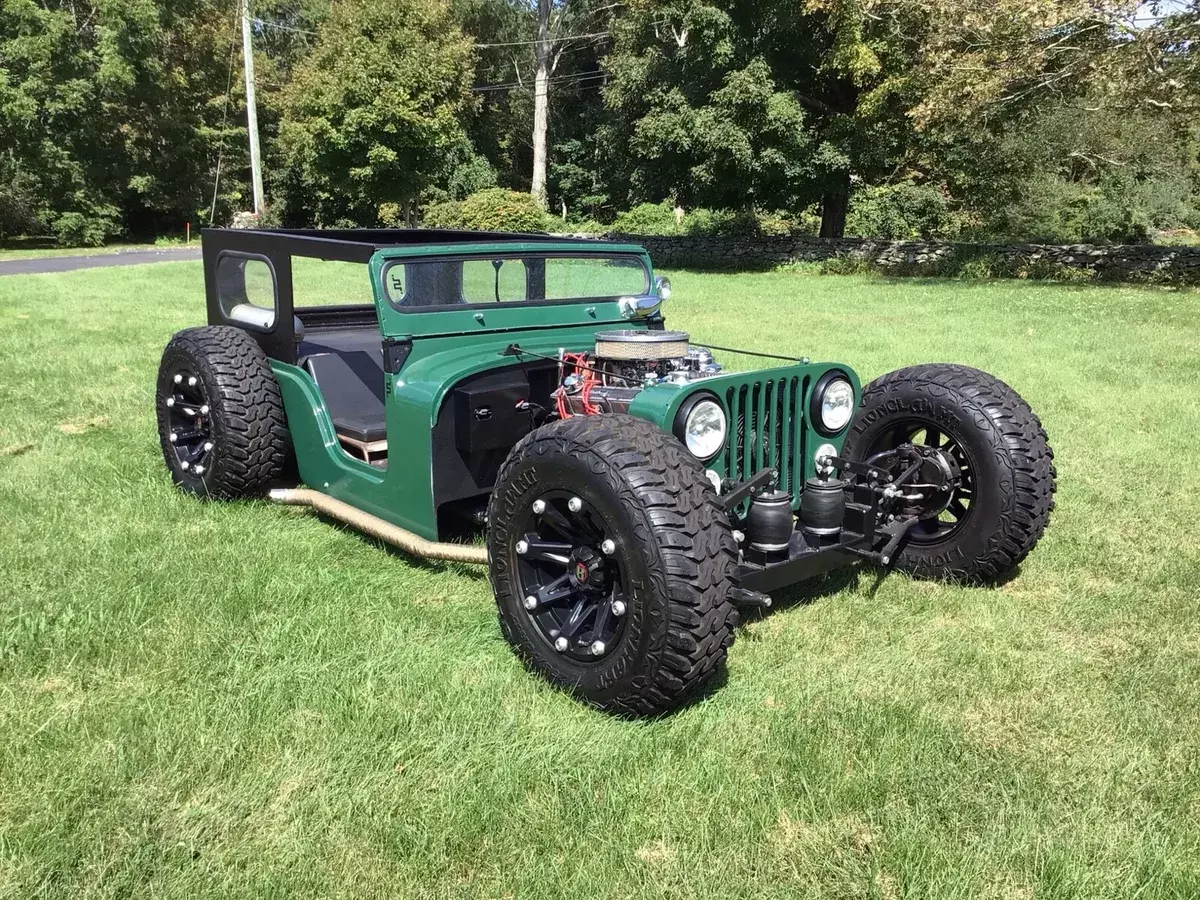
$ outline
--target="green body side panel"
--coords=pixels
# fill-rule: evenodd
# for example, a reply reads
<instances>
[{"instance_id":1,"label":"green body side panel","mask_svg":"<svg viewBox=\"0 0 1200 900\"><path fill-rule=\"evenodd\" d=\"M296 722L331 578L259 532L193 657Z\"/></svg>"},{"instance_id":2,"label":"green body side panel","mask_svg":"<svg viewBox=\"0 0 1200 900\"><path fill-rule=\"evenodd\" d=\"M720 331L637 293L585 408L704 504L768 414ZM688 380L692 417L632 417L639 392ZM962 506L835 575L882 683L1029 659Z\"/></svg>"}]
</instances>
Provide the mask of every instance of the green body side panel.
<instances>
[{"instance_id":1,"label":"green body side panel","mask_svg":"<svg viewBox=\"0 0 1200 900\"><path fill-rule=\"evenodd\" d=\"M511 366L522 358L503 355L511 344L544 356L593 350L596 331L606 327L646 327L649 321L625 319L616 301L531 304L498 304L481 308L402 311L390 305L383 290L382 272L390 259L485 254L556 253L582 254L588 251L576 244L506 244L396 248L377 252L369 264L382 336L411 342L411 350L398 374L386 375L385 394L389 465L383 471L351 457L341 448L317 385L305 370L273 359L270 363L280 385L301 478L309 486L432 540L439 538L433 487L432 431L449 392L465 377ZM725 477L747 477L764 466L778 466L796 505L803 481L814 473L812 455L818 445L827 441L840 450L843 438L826 439L809 426L807 412L811 388L828 369L844 370L859 395L859 379L845 366L814 363L723 375L686 385L661 385L641 391L629 411L669 432L682 403L697 391L716 395L731 421L729 447L706 465ZM642 258L652 281L650 262L642 247L598 246L597 254L632 253Z\"/></svg>"}]
</instances>

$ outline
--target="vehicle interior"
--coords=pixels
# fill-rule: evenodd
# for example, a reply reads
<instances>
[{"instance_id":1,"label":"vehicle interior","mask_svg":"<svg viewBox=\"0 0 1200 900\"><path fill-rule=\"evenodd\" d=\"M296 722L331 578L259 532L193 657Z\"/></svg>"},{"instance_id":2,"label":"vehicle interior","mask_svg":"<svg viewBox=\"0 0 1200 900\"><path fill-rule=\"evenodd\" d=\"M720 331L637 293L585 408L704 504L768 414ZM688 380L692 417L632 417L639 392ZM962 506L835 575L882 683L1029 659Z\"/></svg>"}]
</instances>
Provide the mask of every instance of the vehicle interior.
<instances>
[{"instance_id":1,"label":"vehicle interior","mask_svg":"<svg viewBox=\"0 0 1200 900\"><path fill-rule=\"evenodd\" d=\"M385 397L385 354L367 264L378 248L417 244L478 243L479 232L403 230L279 231L211 229L203 233L210 324L236 324L254 335L269 357L300 366L310 374L321 392L344 452L375 467L386 468L388 457ZM622 279L620 284L578 284L581 267L552 266L548 290L546 261L535 254L509 258L464 258L391 263L382 273L387 299L400 308L431 308L573 296L581 291L638 291L643 272L619 266L601 277ZM496 466L528 424L497 421L484 430L503 437L455 439L453 424L446 424L447 435L434 435L435 442L483 444L459 447L458 463L443 467L462 483L465 468L481 491L491 487ZM460 391L540 392L552 391L553 365L519 366L498 385L462 386ZM523 245L552 240L546 236L487 234L487 242L520 241ZM579 240L594 251L596 241Z\"/></svg>"}]
</instances>

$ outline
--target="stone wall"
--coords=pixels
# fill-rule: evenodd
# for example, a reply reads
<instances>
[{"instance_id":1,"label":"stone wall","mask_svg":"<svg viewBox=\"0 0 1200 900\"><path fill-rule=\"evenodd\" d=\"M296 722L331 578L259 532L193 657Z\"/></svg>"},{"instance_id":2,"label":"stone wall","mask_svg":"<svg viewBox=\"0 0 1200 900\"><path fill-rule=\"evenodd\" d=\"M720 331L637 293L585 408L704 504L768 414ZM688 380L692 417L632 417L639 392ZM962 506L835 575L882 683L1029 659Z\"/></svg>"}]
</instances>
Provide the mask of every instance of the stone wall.
<instances>
[{"instance_id":1,"label":"stone wall","mask_svg":"<svg viewBox=\"0 0 1200 900\"><path fill-rule=\"evenodd\" d=\"M657 236L613 234L611 238L644 245L659 267L729 270L764 269L791 263L842 257L867 261L882 270L903 274L931 273L948 263L982 258L988 260L997 274L1036 273L1059 266L1092 271L1098 277L1114 280L1146 280L1200 283L1200 247L1172 247L1148 245L1079 245L1061 246L1026 244L1004 245L950 243L935 241L889 241L854 238L832 239L775 236L753 237Z\"/></svg>"}]
</instances>

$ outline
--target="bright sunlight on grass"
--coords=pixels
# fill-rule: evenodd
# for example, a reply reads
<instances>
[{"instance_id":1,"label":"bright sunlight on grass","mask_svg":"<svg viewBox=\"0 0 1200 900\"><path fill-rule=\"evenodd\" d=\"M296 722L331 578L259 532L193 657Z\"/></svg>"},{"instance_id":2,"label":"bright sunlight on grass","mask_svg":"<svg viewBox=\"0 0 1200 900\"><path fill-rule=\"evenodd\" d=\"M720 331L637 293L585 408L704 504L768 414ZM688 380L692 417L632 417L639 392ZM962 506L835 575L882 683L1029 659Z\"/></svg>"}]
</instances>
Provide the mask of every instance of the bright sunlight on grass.
<instances>
[{"instance_id":1,"label":"bright sunlight on grass","mask_svg":"<svg viewBox=\"0 0 1200 900\"><path fill-rule=\"evenodd\" d=\"M159 353L173 331L203 321L202 267L194 262L0 279L0 897L451 897L956 898L1195 897L1200 894L1200 616L1200 409L1200 340L1196 293L1018 283L894 282L862 278L675 273L668 321L702 341L847 361L866 378L921 360L965 362L993 372L1017 388L1041 415L1057 453L1060 491L1049 533L1015 578L997 589L960 588L853 570L783 594L773 612L743 626L730 655L728 682L704 700L663 721L627 723L585 708L526 674L500 637L488 583L476 570L413 562L308 514L263 503L201 504L172 489L158 451L151 401Z\"/></svg>"}]
</instances>

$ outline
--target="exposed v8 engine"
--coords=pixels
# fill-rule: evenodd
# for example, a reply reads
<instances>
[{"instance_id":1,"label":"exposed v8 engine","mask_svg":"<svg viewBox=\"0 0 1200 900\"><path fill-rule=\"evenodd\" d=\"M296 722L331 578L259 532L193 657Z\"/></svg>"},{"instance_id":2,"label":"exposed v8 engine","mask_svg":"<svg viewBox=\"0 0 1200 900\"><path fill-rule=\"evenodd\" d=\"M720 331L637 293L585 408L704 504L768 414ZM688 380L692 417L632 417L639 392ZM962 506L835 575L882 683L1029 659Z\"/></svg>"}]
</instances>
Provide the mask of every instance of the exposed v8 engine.
<instances>
[{"instance_id":1,"label":"exposed v8 engine","mask_svg":"<svg viewBox=\"0 0 1200 900\"><path fill-rule=\"evenodd\" d=\"M560 416L626 412L634 397L643 389L665 381L685 383L720 374L721 368L707 348L690 346L688 333L674 331L613 330L597 332L594 353L564 354L560 367L560 376L556 399Z\"/></svg>"}]
</instances>

